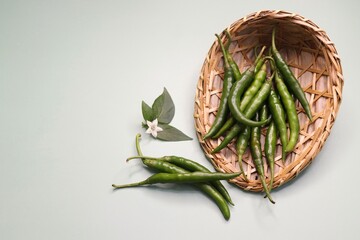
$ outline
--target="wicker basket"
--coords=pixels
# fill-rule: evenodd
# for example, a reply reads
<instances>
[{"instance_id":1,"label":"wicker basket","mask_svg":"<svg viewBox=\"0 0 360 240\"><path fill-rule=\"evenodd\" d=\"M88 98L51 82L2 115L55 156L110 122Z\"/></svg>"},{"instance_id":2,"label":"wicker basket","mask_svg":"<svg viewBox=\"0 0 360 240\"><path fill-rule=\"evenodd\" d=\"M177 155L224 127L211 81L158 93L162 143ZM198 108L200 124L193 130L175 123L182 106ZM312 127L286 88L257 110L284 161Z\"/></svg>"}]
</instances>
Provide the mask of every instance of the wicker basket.
<instances>
[{"instance_id":1,"label":"wicker basket","mask_svg":"<svg viewBox=\"0 0 360 240\"><path fill-rule=\"evenodd\" d=\"M242 72L254 62L254 48L264 45L269 46L271 41L271 32L274 26L277 25L277 47L300 82L312 109L313 119L312 123L307 118L300 104L296 102L301 129L298 143L292 152L288 154L285 164L281 161L281 145L278 141L276 154L274 188L282 185L294 178L309 165L323 146L333 126L341 101L343 78L340 60L334 45L329 39L324 31L311 21L299 15L283 11L270 11L266 10L251 14L231 24L227 29L233 38L230 47L230 51ZM197 85L194 116L197 136L206 156L218 171L225 172L235 172L239 171L234 141L221 151L215 154L210 153L224 138L203 140L203 136L210 128L215 118L222 90L223 65L222 54L217 41L214 41L205 59ZM243 158L243 168L250 182L246 182L242 176L230 181L244 190L253 191L263 191L262 186L257 175L248 149ZM268 181L269 171L264 157L265 169ZM266 129L262 129L262 145ZM221 36L225 40L223 32Z\"/></svg>"}]
</instances>

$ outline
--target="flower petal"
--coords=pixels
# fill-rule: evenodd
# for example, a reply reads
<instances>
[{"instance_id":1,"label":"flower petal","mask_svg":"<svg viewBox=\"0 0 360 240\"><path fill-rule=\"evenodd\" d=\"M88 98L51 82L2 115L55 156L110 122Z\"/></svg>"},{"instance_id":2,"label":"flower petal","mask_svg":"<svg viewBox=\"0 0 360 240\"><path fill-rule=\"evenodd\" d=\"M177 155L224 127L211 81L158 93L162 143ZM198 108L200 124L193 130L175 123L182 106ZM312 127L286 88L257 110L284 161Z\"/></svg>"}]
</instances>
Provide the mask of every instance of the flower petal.
<instances>
[{"instance_id":1,"label":"flower petal","mask_svg":"<svg viewBox=\"0 0 360 240\"><path fill-rule=\"evenodd\" d=\"M157 118L153 120L152 124L155 126L159 125L158 124L158 119Z\"/></svg>"},{"instance_id":2,"label":"flower petal","mask_svg":"<svg viewBox=\"0 0 360 240\"><path fill-rule=\"evenodd\" d=\"M146 122L149 128L151 128L153 126L152 122L151 122L147 120Z\"/></svg>"},{"instance_id":3,"label":"flower petal","mask_svg":"<svg viewBox=\"0 0 360 240\"><path fill-rule=\"evenodd\" d=\"M156 127L155 131L159 132L164 130L160 127Z\"/></svg>"},{"instance_id":4,"label":"flower petal","mask_svg":"<svg viewBox=\"0 0 360 240\"><path fill-rule=\"evenodd\" d=\"M150 134L151 132L152 134L152 131L150 127L146 130L146 133Z\"/></svg>"},{"instance_id":5,"label":"flower petal","mask_svg":"<svg viewBox=\"0 0 360 240\"><path fill-rule=\"evenodd\" d=\"M157 138L157 131L152 131L151 133L154 138Z\"/></svg>"}]
</instances>

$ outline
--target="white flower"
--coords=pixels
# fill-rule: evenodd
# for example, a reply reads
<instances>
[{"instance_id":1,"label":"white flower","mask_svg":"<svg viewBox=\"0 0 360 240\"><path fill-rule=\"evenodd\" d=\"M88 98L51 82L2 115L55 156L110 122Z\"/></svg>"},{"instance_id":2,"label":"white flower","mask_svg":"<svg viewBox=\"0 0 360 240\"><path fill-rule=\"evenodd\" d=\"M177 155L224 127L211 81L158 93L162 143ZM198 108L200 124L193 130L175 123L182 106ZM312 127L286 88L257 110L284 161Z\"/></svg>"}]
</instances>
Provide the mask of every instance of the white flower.
<instances>
[{"instance_id":1,"label":"white flower","mask_svg":"<svg viewBox=\"0 0 360 240\"><path fill-rule=\"evenodd\" d=\"M158 127L158 121L156 118L155 120L151 121L153 122L147 121L148 129L147 128L146 133L151 134L152 134L152 136L156 138L157 137L157 133L161 131L162 131L164 130L160 127Z\"/></svg>"}]
</instances>

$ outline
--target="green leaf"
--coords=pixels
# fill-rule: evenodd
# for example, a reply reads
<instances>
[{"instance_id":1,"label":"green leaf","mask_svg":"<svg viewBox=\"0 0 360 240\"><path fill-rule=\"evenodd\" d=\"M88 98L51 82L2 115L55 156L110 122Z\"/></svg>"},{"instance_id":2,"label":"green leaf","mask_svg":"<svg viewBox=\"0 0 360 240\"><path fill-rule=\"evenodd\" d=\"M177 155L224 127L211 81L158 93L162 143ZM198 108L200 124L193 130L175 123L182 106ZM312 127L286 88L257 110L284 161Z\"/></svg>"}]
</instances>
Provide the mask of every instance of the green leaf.
<instances>
[{"instance_id":1,"label":"green leaf","mask_svg":"<svg viewBox=\"0 0 360 240\"><path fill-rule=\"evenodd\" d=\"M151 107L143 101L142 102L142 112L144 120L151 121L155 120L154 113Z\"/></svg>"},{"instance_id":2,"label":"green leaf","mask_svg":"<svg viewBox=\"0 0 360 240\"><path fill-rule=\"evenodd\" d=\"M162 128L164 130L159 132L158 131L157 139L159 139L165 141L181 141L192 140L192 138L186 135L182 132L176 128L170 125L166 124L159 124L158 126Z\"/></svg>"},{"instance_id":3,"label":"green leaf","mask_svg":"<svg viewBox=\"0 0 360 240\"><path fill-rule=\"evenodd\" d=\"M175 107L172 99L165 87L163 91L163 92L160 96L156 98L152 106L152 108L154 115L154 119L157 118L159 123L163 123L166 124L170 123L174 116L175 112Z\"/></svg>"}]
</instances>

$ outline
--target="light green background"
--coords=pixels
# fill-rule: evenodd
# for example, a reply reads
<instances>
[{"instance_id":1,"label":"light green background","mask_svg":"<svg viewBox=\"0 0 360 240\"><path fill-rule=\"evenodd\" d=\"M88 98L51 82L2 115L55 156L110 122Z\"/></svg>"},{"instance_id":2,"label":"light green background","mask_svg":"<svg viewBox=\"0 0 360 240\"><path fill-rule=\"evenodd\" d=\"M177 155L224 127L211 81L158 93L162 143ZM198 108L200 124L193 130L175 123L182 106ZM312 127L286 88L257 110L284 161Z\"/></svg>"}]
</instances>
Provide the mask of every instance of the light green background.
<instances>
[{"instance_id":1,"label":"light green background","mask_svg":"<svg viewBox=\"0 0 360 240\"><path fill-rule=\"evenodd\" d=\"M322 1L316 0L288 1L214 1L154 1L76 0L70 1L38 0L28 1L0 0L0 239L53 239L127 239L302 239L360 239L358 228L360 211L358 191L360 163L357 153L359 146L359 61L360 26L359 1ZM196 140L186 142L168 143L151 140L141 127L142 116L140 106L141 100L151 103L165 85L177 106L173 124L194 138L193 104L198 75L207 52L215 39L214 35L238 19L252 12L266 9L281 9L297 13L310 19L327 32L336 47L341 58L345 80L342 105L331 134L316 160L301 176L286 187L272 192L277 205L271 205L258 194L246 193L226 183L236 205L231 208L231 220L226 223L215 205L207 197L188 187L162 188L155 187L129 189L113 192L110 184L131 182L145 178L150 173L138 162L125 163L124 159L135 154L134 137L137 132L143 133L142 146L145 154L157 156L173 154L188 157L210 167Z\"/></svg>"}]
</instances>

